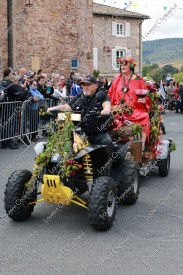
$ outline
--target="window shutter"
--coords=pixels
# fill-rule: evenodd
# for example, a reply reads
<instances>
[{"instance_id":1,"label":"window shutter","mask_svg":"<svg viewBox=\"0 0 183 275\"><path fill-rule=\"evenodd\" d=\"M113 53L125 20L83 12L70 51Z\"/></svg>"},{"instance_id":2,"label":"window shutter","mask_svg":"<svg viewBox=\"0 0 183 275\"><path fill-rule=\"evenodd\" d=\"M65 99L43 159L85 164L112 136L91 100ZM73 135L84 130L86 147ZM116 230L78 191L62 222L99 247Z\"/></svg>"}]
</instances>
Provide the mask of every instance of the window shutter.
<instances>
[{"instance_id":1,"label":"window shutter","mask_svg":"<svg viewBox=\"0 0 183 275\"><path fill-rule=\"evenodd\" d=\"M126 52L126 57L129 58L130 57L131 59L131 49L127 49Z\"/></svg>"},{"instance_id":2,"label":"window shutter","mask_svg":"<svg viewBox=\"0 0 183 275\"><path fill-rule=\"evenodd\" d=\"M116 22L112 22L112 35L117 35L117 23Z\"/></svg>"},{"instance_id":3,"label":"window shutter","mask_svg":"<svg viewBox=\"0 0 183 275\"><path fill-rule=\"evenodd\" d=\"M93 68L94 70L98 70L98 48L93 48Z\"/></svg>"},{"instance_id":4,"label":"window shutter","mask_svg":"<svg viewBox=\"0 0 183 275\"><path fill-rule=\"evenodd\" d=\"M125 23L125 36L130 36L130 23Z\"/></svg>"},{"instance_id":5,"label":"window shutter","mask_svg":"<svg viewBox=\"0 0 183 275\"><path fill-rule=\"evenodd\" d=\"M117 66L116 65L116 49L112 49L112 69L114 70L118 70Z\"/></svg>"}]
</instances>

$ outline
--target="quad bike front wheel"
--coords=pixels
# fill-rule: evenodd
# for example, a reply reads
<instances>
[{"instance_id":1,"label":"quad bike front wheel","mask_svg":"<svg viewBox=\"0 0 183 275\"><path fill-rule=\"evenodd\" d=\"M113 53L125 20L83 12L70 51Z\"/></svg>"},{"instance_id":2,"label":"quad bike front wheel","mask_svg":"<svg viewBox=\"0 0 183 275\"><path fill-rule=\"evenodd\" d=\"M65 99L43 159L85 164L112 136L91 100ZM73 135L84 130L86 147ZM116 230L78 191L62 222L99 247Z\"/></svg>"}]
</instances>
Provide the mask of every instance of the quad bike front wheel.
<instances>
[{"instance_id":1,"label":"quad bike front wheel","mask_svg":"<svg viewBox=\"0 0 183 275\"><path fill-rule=\"evenodd\" d=\"M160 162L159 167L159 176L164 177L168 176L169 171L170 167L170 154L169 152L166 159L162 159Z\"/></svg>"},{"instance_id":2,"label":"quad bike front wheel","mask_svg":"<svg viewBox=\"0 0 183 275\"><path fill-rule=\"evenodd\" d=\"M135 161L125 160L124 160L121 166L121 176L118 188L118 192L119 204L132 204L136 202L138 198L139 191L140 185L139 166Z\"/></svg>"},{"instance_id":3,"label":"quad bike front wheel","mask_svg":"<svg viewBox=\"0 0 183 275\"><path fill-rule=\"evenodd\" d=\"M25 184L30 180L32 175L30 171L26 170L20 170L15 172L9 177L7 185L6 184L4 203L5 201L5 209L8 216L15 221L21 221L25 220L29 218L34 209L35 204L27 205L29 202L33 202L36 201L37 195L37 188L34 189L29 191L26 189Z\"/></svg>"},{"instance_id":4,"label":"quad bike front wheel","mask_svg":"<svg viewBox=\"0 0 183 275\"><path fill-rule=\"evenodd\" d=\"M88 209L89 215L89 219L93 227L98 230L108 230L113 224L113 222L115 218L116 210L116 206L115 199L117 195L117 191L116 186L113 179L109 177L105 176L101 176L95 180L94 184L93 184L90 196L90 201Z\"/></svg>"}]
</instances>

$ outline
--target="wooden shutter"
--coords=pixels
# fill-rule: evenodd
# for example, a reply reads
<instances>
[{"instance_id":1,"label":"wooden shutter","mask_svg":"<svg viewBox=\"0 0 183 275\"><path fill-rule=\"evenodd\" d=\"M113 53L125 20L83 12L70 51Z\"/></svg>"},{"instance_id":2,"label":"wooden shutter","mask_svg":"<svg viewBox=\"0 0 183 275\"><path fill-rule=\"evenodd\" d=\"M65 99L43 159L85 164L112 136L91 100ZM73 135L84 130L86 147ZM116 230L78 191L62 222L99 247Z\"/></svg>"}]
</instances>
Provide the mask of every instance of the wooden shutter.
<instances>
[{"instance_id":1,"label":"wooden shutter","mask_svg":"<svg viewBox=\"0 0 183 275\"><path fill-rule=\"evenodd\" d=\"M93 68L94 70L98 70L98 48L93 48Z\"/></svg>"},{"instance_id":2,"label":"wooden shutter","mask_svg":"<svg viewBox=\"0 0 183 275\"><path fill-rule=\"evenodd\" d=\"M117 34L117 23L116 22L112 22L112 35L116 36Z\"/></svg>"},{"instance_id":3,"label":"wooden shutter","mask_svg":"<svg viewBox=\"0 0 183 275\"><path fill-rule=\"evenodd\" d=\"M118 70L117 66L116 65L116 49L112 49L112 69L114 70Z\"/></svg>"},{"instance_id":4,"label":"wooden shutter","mask_svg":"<svg viewBox=\"0 0 183 275\"><path fill-rule=\"evenodd\" d=\"M125 23L125 36L130 36L130 23Z\"/></svg>"}]
</instances>

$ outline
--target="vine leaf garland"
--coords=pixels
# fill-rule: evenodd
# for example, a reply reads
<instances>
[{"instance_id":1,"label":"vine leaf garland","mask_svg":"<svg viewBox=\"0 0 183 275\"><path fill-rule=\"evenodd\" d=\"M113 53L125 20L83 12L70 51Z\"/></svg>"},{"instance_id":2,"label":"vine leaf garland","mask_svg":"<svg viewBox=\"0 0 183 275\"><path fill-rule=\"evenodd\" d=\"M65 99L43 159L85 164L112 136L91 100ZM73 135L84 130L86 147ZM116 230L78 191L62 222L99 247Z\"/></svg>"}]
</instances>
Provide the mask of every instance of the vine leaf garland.
<instances>
[{"instance_id":1,"label":"vine leaf garland","mask_svg":"<svg viewBox=\"0 0 183 275\"><path fill-rule=\"evenodd\" d=\"M66 112L65 115L65 121L64 123L59 121L51 122L49 123L48 128L47 128L50 133L46 147L43 153L40 153L35 159L35 163L32 172L32 176L30 180L26 185L26 187L28 191L34 186L37 179L38 174L42 171L43 167L47 165L54 154L59 154L61 155L61 159L59 163L59 165L61 169L61 178L66 178L67 181L70 175L75 175L75 174L79 168L81 168L76 161L72 159L73 155L71 149L71 141L72 133L74 126L73 122L71 120L71 116L70 112Z\"/></svg>"}]
</instances>

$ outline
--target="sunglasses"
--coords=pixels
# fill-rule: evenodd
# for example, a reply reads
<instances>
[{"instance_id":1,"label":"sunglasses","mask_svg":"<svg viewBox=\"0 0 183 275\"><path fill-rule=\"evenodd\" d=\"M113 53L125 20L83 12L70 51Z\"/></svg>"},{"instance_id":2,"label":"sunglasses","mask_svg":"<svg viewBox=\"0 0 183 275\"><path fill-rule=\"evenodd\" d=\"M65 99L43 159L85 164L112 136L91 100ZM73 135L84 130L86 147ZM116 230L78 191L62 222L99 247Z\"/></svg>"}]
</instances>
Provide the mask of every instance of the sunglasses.
<instances>
[{"instance_id":1,"label":"sunglasses","mask_svg":"<svg viewBox=\"0 0 183 275\"><path fill-rule=\"evenodd\" d=\"M33 86L37 86L37 84L33 84Z\"/></svg>"}]
</instances>

